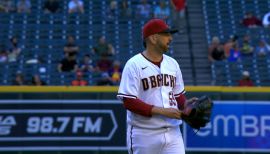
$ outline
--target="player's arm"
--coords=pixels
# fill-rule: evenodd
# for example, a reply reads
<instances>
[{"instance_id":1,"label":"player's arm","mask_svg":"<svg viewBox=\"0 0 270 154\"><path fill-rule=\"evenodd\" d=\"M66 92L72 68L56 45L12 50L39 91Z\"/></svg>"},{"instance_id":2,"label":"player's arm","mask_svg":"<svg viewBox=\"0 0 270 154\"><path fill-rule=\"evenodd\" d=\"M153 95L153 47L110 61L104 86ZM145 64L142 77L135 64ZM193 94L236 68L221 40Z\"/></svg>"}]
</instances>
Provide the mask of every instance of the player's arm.
<instances>
[{"instance_id":1,"label":"player's arm","mask_svg":"<svg viewBox=\"0 0 270 154\"><path fill-rule=\"evenodd\" d=\"M170 118L179 119L181 118L181 111L178 110L173 108L166 108L158 107L151 105L148 104L139 99L129 98L123 98L124 106L126 109L132 112L146 117L150 117L153 115L162 115Z\"/></svg>"},{"instance_id":2,"label":"player's arm","mask_svg":"<svg viewBox=\"0 0 270 154\"><path fill-rule=\"evenodd\" d=\"M124 107L128 110L137 114L148 117L151 117L152 115L151 111L154 106L152 105L150 105L146 103L139 99L130 98L124 97L123 99Z\"/></svg>"}]
</instances>

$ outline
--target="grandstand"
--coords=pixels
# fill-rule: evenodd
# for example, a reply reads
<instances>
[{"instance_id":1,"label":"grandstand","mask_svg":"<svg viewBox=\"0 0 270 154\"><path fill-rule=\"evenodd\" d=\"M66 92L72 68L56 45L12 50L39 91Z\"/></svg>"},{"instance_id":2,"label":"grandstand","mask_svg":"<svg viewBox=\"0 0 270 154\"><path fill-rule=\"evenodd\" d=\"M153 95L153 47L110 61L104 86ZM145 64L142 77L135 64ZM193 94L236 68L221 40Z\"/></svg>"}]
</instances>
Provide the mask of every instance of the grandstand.
<instances>
[{"instance_id":1,"label":"grandstand","mask_svg":"<svg viewBox=\"0 0 270 154\"><path fill-rule=\"evenodd\" d=\"M269 42L270 38L270 29L261 27L255 28L247 28L241 25L240 22L243 18L246 12L253 12L258 18L262 19L263 15L270 11L270 0L255 0L251 1L241 0L237 1L231 0L219 0L215 1L209 0L203 0L202 3L203 12L205 20L205 31L207 39L207 43L210 44L212 36L217 36L224 42L228 40L231 35L243 36L247 34L251 36L251 43L254 47L259 40L263 39ZM230 86L237 86L237 81L241 78L241 74L245 69L251 73L251 78L257 86L269 86L270 82L270 52L266 57L259 57L255 55L252 57L244 58L240 61L235 63L230 63L226 61L222 62L216 62L211 65L213 81L215 85Z\"/></svg>"},{"instance_id":2,"label":"grandstand","mask_svg":"<svg viewBox=\"0 0 270 154\"><path fill-rule=\"evenodd\" d=\"M27 80L30 80L31 74L39 73L48 85L70 85L71 80L75 78L75 73L57 73L57 64L63 57L63 49L68 35L75 35L76 42L80 49L78 59L81 59L84 54L89 53L96 43L99 37L104 35L108 41L115 47L116 54L113 58L121 61L122 65L133 55L143 50L141 35L141 28L147 19L143 19L122 17L118 9L116 13L117 15L113 20L106 18L106 10L109 4L104 0L97 0L85 1L84 6L85 10L85 14L68 14L68 0L61 0L61 13L49 14L45 14L42 7L44 0L36 0L32 1L32 11L30 14L6 13L0 13L0 42L6 45L12 36L17 36L22 45L22 53L16 63L0 63L0 71L6 73L1 73L0 80L0 85L10 85L17 71L23 72ZM210 42L213 36L219 36L222 41L226 41L232 34L236 34L240 36L246 34L252 34L252 42L264 39L269 40L269 33L270 29L261 28L253 29L248 29L239 25L239 21L243 16L245 12L250 10L254 12L257 16L262 17L270 8L270 0L259 0L249 1L241 0L237 1L231 0L204 0L200 1L196 0L189 0L185 23L186 27L184 33L174 36L175 40L173 46L169 54L176 58L180 65L186 85L216 85L235 86L240 74L244 70L249 70L257 86L265 86L269 85L270 67L269 57L253 59L251 65L245 65L245 60L235 64L224 62L219 62L212 64L207 60L207 46ZM95 74L88 73L83 76L92 85L96 84L96 80L99 76ZM35 64L26 64L26 60L42 58L43 63ZM135 0L128 0L128 3L134 11L139 1ZM153 7L158 4L158 0L149 1ZM221 79L219 75L226 73ZM41 68L46 71L39 72ZM225 70L221 73L220 74L220 70Z\"/></svg>"}]
</instances>

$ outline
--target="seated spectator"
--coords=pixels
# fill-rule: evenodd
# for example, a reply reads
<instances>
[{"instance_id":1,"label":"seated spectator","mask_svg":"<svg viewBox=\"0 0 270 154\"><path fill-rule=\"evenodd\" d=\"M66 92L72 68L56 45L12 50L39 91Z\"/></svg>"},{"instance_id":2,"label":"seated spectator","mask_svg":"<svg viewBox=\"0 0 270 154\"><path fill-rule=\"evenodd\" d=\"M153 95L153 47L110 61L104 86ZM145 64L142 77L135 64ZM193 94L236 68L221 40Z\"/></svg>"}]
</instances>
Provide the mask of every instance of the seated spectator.
<instances>
[{"instance_id":1,"label":"seated spectator","mask_svg":"<svg viewBox=\"0 0 270 154\"><path fill-rule=\"evenodd\" d=\"M109 8L108 6L108 11L106 12L109 12L105 15L110 19L114 19L116 17L117 13L117 1L113 0L111 0L110 3Z\"/></svg>"},{"instance_id":2,"label":"seated spectator","mask_svg":"<svg viewBox=\"0 0 270 154\"><path fill-rule=\"evenodd\" d=\"M248 71L243 71L242 75L242 79L239 80L238 85L239 86L254 86L253 82L250 78L250 75Z\"/></svg>"},{"instance_id":3,"label":"seated spectator","mask_svg":"<svg viewBox=\"0 0 270 154\"><path fill-rule=\"evenodd\" d=\"M165 1L160 1L159 6L156 6L154 9L154 17L157 18L161 19L166 20L169 18L170 14L170 10L168 6L166 5Z\"/></svg>"},{"instance_id":4,"label":"seated spectator","mask_svg":"<svg viewBox=\"0 0 270 154\"><path fill-rule=\"evenodd\" d=\"M4 63L8 61L8 59L7 52L4 50L0 52L0 63Z\"/></svg>"},{"instance_id":5,"label":"seated spectator","mask_svg":"<svg viewBox=\"0 0 270 154\"><path fill-rule=\"evenodd\" d=\"M8 46L9 53L8 54L8 60L9 62L13 62L17 61L17 58L21 52L21 47L18 42L17 38L15 36L11 38Z\"/></svg>"},{"instance_id":6,"label":"seated spectator","mask_svg":"<svg viewBox=\"0 0 270 154\"><path fill-rule=\"evenodd\" d=\"M0 46L0 47L0 63L4 63L8 61L8 53L5 48L6 47Z\"/></svg>"},{"instance_id":7,"label":"seated spectator","mask_svg":"<svg viewBox=\"0 0 270 154\"><path fill-rule=\"evenodd\" d=\"M109 72L103 72L102 71L101 76L97 81L97 85L99 86L110 85L114 85L114 84L111 79L111 78L108 73Z\"/></svg>"},{"instance_id":8,"label":"seated spectator","mask_svg":"<svg viewBox=\"0 0 270 154\"><path fill-rule=\"evenodd\" d=\"M127 0L123 0L121 4L121 17L131 17L132 15L132 10L130 6L129 5L128 1Z\"/></svg>"},{"instance_id":9,"label":"seated spectator","mask_svg":"<svg viewBox=\"0 0 270 154\"><path fill-rule=\"evenodd\" d=\"M249 12L247 13L246 13L242 21L242 24L246 27L251 28L255 28L262 25L262 24L261 20L257 18L257 17L252 14L254 13Z\"/></svg>"},{"instance_id":10,"label":"seated spectator","mask_svg":"<svg viewBox=\"0 0 270 154\"><path fill-rule=\"evenodd\" d=\"M240 51L242 52L240 53L244 56L249 56L253 55L254 48L250 43L250 36L249 35L245 35L243 38L243 40Z\"/></svg>"},{"instance_id":11,"label":"seated spectator","mask_svg":"<svg viewBox=\"0 0 270 154\"><path fill-rule=\"evenodd\" d=\"M11 12L15 12L16 11L15 4L13 0L1 0L0 3L0 12L10 13Z\"/></svg>"},{"instance_id":12,"label":"seated spectator","mask_svg":"<svg viewBox=\"0 0 270 154\"><path fill-rule=\"evenodd\" d=\"M118 85L120 82L122 71L122 69L119 61L114 61L113 63L113 67L109 70L109 74L111 78L111 81L115 84L113 85Z\"/></svg>"},{"instance_id":13,"label":"seated spectator","mask_svg":"<svg viewBox=\"0 0 270 154\"><path fill-rule=\"evenodd\" d=\"M77 62L75 57L74 53L71 53L68 55L63 59L61 61L58 65L58 71L61 72L76 72L78 68Z\"/></svg>"},{"instance_id":14,"label":"seated spectator","mask_svg":"<svg viewBox=\"0 0 270 154\"><path fill-rule=\"evenodd\" d=\"M80 70L83 72L94 72L95 70L95 68L92 60L89 54L86 54L84 57L80 67Z\"/></svg>"},{"instance_id":15,"label":"seated spectator","mask_svg":"<svg viewBox=\"0 0 270 154\"><path fill-rule=\"evenodd\" d=\"M84 86L88 85L88 82L87 81L83 79L83 73L79 71L76 73L76 79L71 82L71 85L74 86Z\"/></svg>"},{"instance_id":16,"label":"seated spectator","mask_svg":"<svg viewBox=\"0 0 270 154\"><path fill-rule=\"evenodd\" d=\"M149 4L148 4L147 0L141 0L141 3L137 5L136 12L136 17L139 18L150 18L152 13L151 5Z\"/></svg>"},{"instance_id":17,"label":"seated spectator","mask_svg":"<svg viewBox=\"0 0 270 154\"><path fill-rule=\"evenodd\" d=\"M265 28L269 28L270 26L270 12L269 12L265 14L263 18L263 25Z\"/></svg>"},{"instance_id":18,"label":"seated spectator","mask_svg":"<svg viewBox=\"0 0 270 154\"><path fill-rule=\"evenodd\" d=\"M235 42L230 50L230 53L228 59L229 62L235 62L240 61L241 57L241 54L239 50L237 42L236 44Z\"/></svg>"},{"instance_id":19,"label":"seated spectator","mask_svg":"<svg viewBox=\"0 0 270 154\"><path fill-rule=\"evenodd\" d=\"M59 12L60 7L59 0L46 0L44 4L44 13L55 13Z\"/></svg>"},{"instance_id":20,"label":"seated spectator","mask_svg":"<svg viewBox=\"0 0 270 154\"><path fill-rule=\"evenodd\" d=\"M107 56L105 57L113 56L114 54L114 50L113 46L109 43L107 43L105 37L103 36L99 39L98 43L93 49L94 54L98 55L99 56Z\"/></svg>"},{"instance_id":21,"label":"seated spectator","mask_svg":"<svg viewBox=\"0 0 270 154\"><path fill-rule=\"evenodd\" d=\"M16 73L16 76L14 80L12 81L12 85L21 86L26 85L26 82L25 82L23 74L19 71Z\"/></svg>"},{"instance_id":22,"label":"seated spectator","mask_svg":"<svg viewBox=\"0 0 270 154\"><path fill-rule=\"evenodd\" d=\"M112 61L110 60L111 59L105 56L102 56L97 62L97 71L104 72L108 72L112 65Z\"/></svg>"},{"instance_id":23,"label":"seated spectator","mask_svg":"<svg viewBox=\"0 0 270 154\"><path fill-rule=\"evenodd\" d=\"M73 36L69 35L71 36L68 36L66 46L65 44L63 51L64 49L64 52L65 56L66 56L71 53L72 54L74 54L76 56L78 54L79 50L79 48L76 44Z\"/></svg>"},{"instance_id":24,"label":"seated spectator","mask_svg":"<svg viewBox=\"0 0 270 154\"><path fill-rule=\"evenodd\" d=\"M33 75L32 77L31 84L34 86L41 86L46 85L46 83L40 79L40 76L36 74L37 75Z\"/></svg>"},{"instance_id":25,"label":"seated spectator","mask_svg":"<svg viewBox=\"0 0 270 154\"><path fill-rule=\"evenodd\" d=\"M208 50L208 58L211 62L223 60L225 59L225 55L223 46L220 42L218 37L213 37L212 42L209 47Z\"/></svg>"},{"instance_id":26,"label":"seated spectator","mask_svg":"<svg viewBox=\"0 0 270 154\"><path fill-rule=\"evenodd\" d=\"M260 44L256 47L256 51L255 49L257 55L260 56L266 56L267 53L270 53L270 51L267 46L264 40L260 40L259 43Z\"/></svg>"},{"instance_id":27,"label":"seated spectator","mask_svg":"<svg viewBox=\"0 0 270 154\"><path fill-rule=\"evenodd\" d=\"M20 13L30 13L31 11L31 4L30 0L19 0L17 3L17 12Z\"/></svg>"},{"instance_id":28,"label":"seated spectator","mask_svg":"<svg viewBox=\"0 0 270 154\"><path fill-rule=\"evenodd\" d=\"M228 41L224 44L224 48L225 56L228 58L229 57L231 48L233 48L234 44L237 44L238 46L238 36L236 35L231 35Z\"/></svg>"},{"instance_id":29,"label":"seated spectator","mask_svg":"<svg viewBox=\"0 0 270 154\"><path fill-rule=\"evenodd\" d=\"M84 4L82 0L70 0L69 4L68 5L68 12L71 13L84 13Z\"/></svg>"}]
</instances>

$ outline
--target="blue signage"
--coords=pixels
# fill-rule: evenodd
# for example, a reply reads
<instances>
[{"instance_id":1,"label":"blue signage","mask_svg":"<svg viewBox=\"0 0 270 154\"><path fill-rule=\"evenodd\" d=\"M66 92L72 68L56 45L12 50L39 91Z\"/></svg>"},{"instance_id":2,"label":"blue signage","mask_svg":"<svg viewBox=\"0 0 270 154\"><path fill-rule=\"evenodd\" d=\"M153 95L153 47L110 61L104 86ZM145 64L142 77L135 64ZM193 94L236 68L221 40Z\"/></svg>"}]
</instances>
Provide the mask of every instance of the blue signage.
<instances>
[{"instance_id":1,"label":"blue signage","mask_svg":"<svg viewBox=\"0 0 270 154\"><path fill-rule=\"evenodd\" d=\"M244 151L249 152L253 151L260 152L270 152L270 101L214 101L214 105L213 112L210 123L204 128L198 131L193 130L189 126L185 125L184 129L185 143L187 150L194 151Z\"/></svg>"},{"instance_id":2,"label":"blue signage","mask_svg":"<svg viewBox=\"0 0 270 154\"><path fill-rule=\"evenodd\" d=\"M122 103L117 100L0 100L0 151L16 151L53 150L126 150L125 134L126 130L126 111L122 107Z\"/></svg>"}]
</instances>

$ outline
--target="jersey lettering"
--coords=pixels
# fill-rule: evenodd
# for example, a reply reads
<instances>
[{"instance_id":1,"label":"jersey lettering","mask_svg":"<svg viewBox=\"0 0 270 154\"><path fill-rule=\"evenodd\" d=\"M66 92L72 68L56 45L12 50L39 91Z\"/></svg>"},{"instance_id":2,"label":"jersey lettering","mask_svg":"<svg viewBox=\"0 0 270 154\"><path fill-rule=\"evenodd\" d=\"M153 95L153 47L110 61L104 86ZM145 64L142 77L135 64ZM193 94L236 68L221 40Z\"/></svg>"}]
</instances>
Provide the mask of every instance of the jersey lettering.
<instances>
[{"instance_id":1,"label":"jersey lettering","mask_svg":"<svg viewBox=\"0 0 270 154\"><path fill-rule=\"evenodd\" d=\"M167 79L169 76L168 74L164 74L164 84L165 86L169 86L169 83Z\"/></svg>"},{"instance_id":2,"label":"jersey lettering","mask_svg":"<svg viewBox=\"0 0 270 154\"><path fill-rule=\"evenodd\" d=\"M145 79L142 79L142 83L144 91L148 89L149 89L148 81L147 78L143 78Z\"/></svg>"},{"instance_id":3,"label":"jersey lettering","mask_svg":"<svg viewBox=\"0 0 270 154\"><path fill-rule=\"evenodd\" d=\"M145 91L149 89L149 88L162 87L160 86L174 87L176 82L176 77L175 77L171 75L165 74L159 74L155 76L151 76L147 78L144 78L140 81L142 81L143 89Z\"/></svg>"},{"instance_id":4,"label":"jersey lettering","mask_svg":"<svg viewBox=\"0 0 270 154\"><path fill-rule=\"evenodd\" d=\"M170 78L170 82L171 86L170 84L171 87L175 87L175 85L176 77L175 77L171 75L169 76Z\"/></svg>"},{"instance_id":5,"label":"jersey lettering","mask_svg":"<svg viewBox=\"0 0 270 154\"><path fill-rule=\"evenodd\" d=\"M157 83L158 85L156 86L161 87L162 85L162 76L163 75L159 74L157 76Z\"/></svg>"},{"instance_id":6,"label":"jersey lettering","mask_svg":"<svg viewBox=\"0 0 270 154\"><path fill-rule=\"evenodd\" d=\"M151 82L151 87L153 88L157 87L157 81L155 76L151 76L149 77Z\"/></svg>"}]
</instances>

